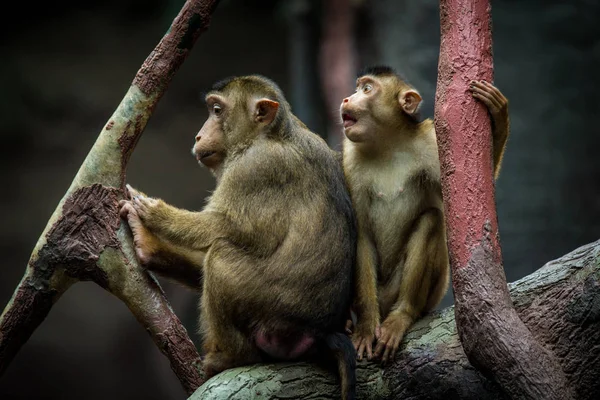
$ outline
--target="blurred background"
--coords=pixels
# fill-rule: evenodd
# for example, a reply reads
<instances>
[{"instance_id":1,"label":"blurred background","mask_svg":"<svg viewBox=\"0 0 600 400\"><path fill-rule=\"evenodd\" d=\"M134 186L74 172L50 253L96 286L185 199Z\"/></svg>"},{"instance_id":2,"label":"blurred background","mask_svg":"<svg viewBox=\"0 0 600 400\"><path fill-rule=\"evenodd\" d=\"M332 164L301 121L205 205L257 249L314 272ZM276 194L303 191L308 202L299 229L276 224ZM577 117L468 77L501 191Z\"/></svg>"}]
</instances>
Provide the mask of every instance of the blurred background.
<instances>
[{"instance_id":1,"label":"blurred background","mask_svg":"<svg viewBox=\"0 0 600 400\"><path fill-rule=\"evenodd\" d=\"M313 130L323 135L334 148L340 149L341 130L336 118L340 100L352 92L355 70L371 64L389 64L402 72L424 97L423 116L432 116L439 46L438 2L433 0L320 0L221 0L209 30L200 39L157 108L129 164L128 182L179 207L199 209L215 183L207 170L199 168L190 153L194 136L206 117L201 95L215 81L230 75L261 73L279 82L295 112ZM66 0L59 2L14 2L2 13L0 80L0 172L4 188L0 207L2 262L0 270L0 307L4 307L20 279L36 241L96 138L129 86L137 70L165 32L184 0ZM513 281L538 269L546 262L600 237L600 126L596 120L600 109L600 23L600 3L593 0L494 0L493 6L495 82L510 101L511 133L496 196L507 280ZM185 399L185 394L167 362L123 304L93 284L80 283L65 294L0 379L0 399ZM197 295L184 288L163 281L170 301L195 340ZM453 303L450 292L443 305Z\"/></svg>"}]
</instances>

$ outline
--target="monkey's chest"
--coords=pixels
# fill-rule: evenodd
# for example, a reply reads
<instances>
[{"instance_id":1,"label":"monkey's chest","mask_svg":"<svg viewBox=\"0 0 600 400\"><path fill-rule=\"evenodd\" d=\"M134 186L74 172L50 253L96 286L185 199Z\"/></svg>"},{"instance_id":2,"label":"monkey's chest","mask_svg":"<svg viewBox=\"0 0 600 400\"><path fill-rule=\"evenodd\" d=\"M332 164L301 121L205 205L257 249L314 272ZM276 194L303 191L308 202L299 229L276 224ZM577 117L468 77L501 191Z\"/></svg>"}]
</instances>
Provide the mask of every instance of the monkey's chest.
<instances>
[{"instance_id":1,"label":"monkey's chest","mask_svg":"<svg viewBox=\"0 0 600 400\"><path fill-rule=\"evenodd\" d=\"M381 188L375 188L372 195L371 204L367 216L375 244L378 250L379 256L382 263L386 263L388 258L397 259L403 245L407 232L410 228L410 223L418 213L420 207L419 196L410 186L401 185L399 188L388 188L388 190Z\"/></svg>"}]
</instances>

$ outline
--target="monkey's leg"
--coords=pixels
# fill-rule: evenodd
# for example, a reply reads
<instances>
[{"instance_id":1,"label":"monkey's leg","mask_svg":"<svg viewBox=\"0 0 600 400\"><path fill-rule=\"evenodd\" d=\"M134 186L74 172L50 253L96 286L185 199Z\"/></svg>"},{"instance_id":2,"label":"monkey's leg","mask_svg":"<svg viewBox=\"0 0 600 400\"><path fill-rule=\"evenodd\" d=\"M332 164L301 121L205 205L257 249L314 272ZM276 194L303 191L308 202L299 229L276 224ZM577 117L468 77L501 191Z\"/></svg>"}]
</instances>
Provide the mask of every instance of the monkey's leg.
<instances>
[{"instance_id":1,"label":"monkey's leg","mask_svg":"<svg viewBox=\"0 0 600 400\"><path fill-rule=\"evenodd\" d=\"M376 261L377 263L376 251L372 242L366 235L359 233L358 239L357 250L356 279L355 296L353 308L357 316L357 321L356 326L352 335L352 341L357 352L358 359L362 360L365 350L369 361L372 357L372 346L380 320L379 309L377 300Z\"/></svg>"},{"instance_id":2,"label":"monkey's leg","mask_svg":"<svg viewBox=\"0 0 600 400\"><path fill-rule=\"evenodd\" d=\"M205 253L200 251L193 250L174 245L167 241L159 241L160 245L155 250L148 263L144 264L146 268L168 278L172 279L193 289L197 290L201 290L202 286L202 268L204 261Z\"/></svg>"},{"instance_id":3,"label":"monkey's leg","mask_svg":"<svg viewBox=\"0 0 600 400\"><path fill-rule=\"evenodd\" d=\"M405 333L417 318L426 310L432 290L440 280L440 272L447 269L447 264L441 267L439 254L441 243L439 238L443 236L444 228L442 211L435 209L429 209L421 215L415 224L415 228L408 240L406 248L406 257L403 268L397 268L396 273L401 273L400 285L397 290L398 296L397 301L381 326L381 332L374 355L381 358L384 363L393 358Z\"/></svg>"},{"instance_id":4,"label":"monkey's leg","mask_svg":"<svg viewBox=\"0 0 600 400\"><path fill-rule=\"evenodd\" d=\"M203 362L203 368L208 378L217 374L224 370L236 367L260 362L262 359L257 349L251 341L246 337L234 326L233 321L217 317L214 310L209 307L205 307L205 303L210 302L203 295L202 300L202 309L201 316L204 328L203 343L205 354Z\"/></svg>"},{"instance_id":5,"label":"monkey's leg","mask_svg":"<svg viewBox=\"0 0 600 400\"><path fill-rule=\"evenodd\" d=\"M232 272L236 250L225 240L221 239L216 241L207 254L204 269L204 281L201 305L201 325L203 332L203 344L205 352L204 367L206 373L209 377L229 368L260 362L262 358L252 339L240 331L240 321L235 318L240 313L240 309L246 301L251 301L252 291L246 287L247 278L242 271L239 275ZM258 315L244 315L255 323ZM253 268L249 260L243 267Z\"/></svg>"}]
</instances>

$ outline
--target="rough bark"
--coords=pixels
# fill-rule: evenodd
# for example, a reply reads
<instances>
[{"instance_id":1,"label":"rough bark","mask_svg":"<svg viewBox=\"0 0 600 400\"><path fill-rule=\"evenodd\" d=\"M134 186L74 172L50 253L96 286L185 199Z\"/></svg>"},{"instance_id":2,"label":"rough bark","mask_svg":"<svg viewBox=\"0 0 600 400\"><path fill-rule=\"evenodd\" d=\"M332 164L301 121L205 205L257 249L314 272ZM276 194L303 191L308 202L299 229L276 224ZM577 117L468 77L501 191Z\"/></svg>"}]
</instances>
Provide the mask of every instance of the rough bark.
<instances>
[{"instance_id":1,"label":"rough bark","mask_svg":"<svg viewBox=\"0 0 600 400\"><path fill-rule=\"evenodd\" d=\"M534 273L510 285L510 294L517 313L538 342L555 354L577 399L596 399L600 388L600 240L582 247L546 265ZM468 400L505 399L509 398L499 385L487 378L470 363L463 350L454 319L454 309L451 307L425 317L413 326L404 340L400 352L391 366L383 368L374 363L362 362L358 365L357 398L361 399ZM190 399L315 399L339 398L339 389L334 373L310 364L285 364L255 365L226 371L210 379L193 394Z\"/></svg>"},{"instance_id":2,"label":"rough bark","mask_svg":"<svg viewBox=\"0 0 600 400\"><path fill-rule=\"evenodd\" d=\"M202 383L204 379L198 366L200 358L185 329L173 312L156 280L139 266L134 253L130 232L118 216L118 201L124 198L125 173L128 160L153 110L173 76L186 57L199 35L208 28L211 15L217 4L218 0L188 0L166 34L143 64L126 95L100 134L62 200L51 217L32 253L23 278L0 317L0 375L6 369L14 356L47 315L52 306L71 285L79 281L93 281L122 300L146 329L162 352L169 358L171 366L186 390L190 393Z\"/></svg>"},{"instance_id":3,"label":"rough bark","mask_svg":"<svg viewBox=\"0 0 600 400\"><path fill-rule=\"evenodd\" d=\"M465 352L473 365L500 385L512 398L527 399L567 399L572 397L565 375L550 348L541 345L516 313L508 293L502 262L494 195L494 184L492 176L491 136L490 121L484 106L476 103L468 91L469 82L474 79L492 81L493 68L492 63L491 21L489 0L440 0L441 42L435 110L435 124L438 138L449 252L455 300L457 326Z\"/></svg>"}]
</instances>

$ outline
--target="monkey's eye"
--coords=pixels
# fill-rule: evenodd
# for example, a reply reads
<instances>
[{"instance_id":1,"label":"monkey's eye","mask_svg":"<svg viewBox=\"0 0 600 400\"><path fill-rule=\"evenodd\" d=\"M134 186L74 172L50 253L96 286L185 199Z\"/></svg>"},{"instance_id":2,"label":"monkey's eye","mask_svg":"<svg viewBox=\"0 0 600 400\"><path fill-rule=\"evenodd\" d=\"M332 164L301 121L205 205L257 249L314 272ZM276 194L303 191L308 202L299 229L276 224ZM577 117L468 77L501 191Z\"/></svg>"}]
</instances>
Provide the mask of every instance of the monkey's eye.
<instances>
[{"instance_id":1,"label":"monkey's eye","mask_svg":"<svg viewBox=\"0 0 600 400\"><path fill-rule=\"evenodd\" d=\"M367 83L367 84L364 85L362 89L363 91L363 93L369 93L373 89L372 85Z\"/></svg>"},{"instance_id":2,"label":"monkey's eye","mask_svg":"<svg viewBox=\"0 0 600 400\"><path fill-rule=\"evenodd\" d=\"M213 113L216 115L220 115L222 111L222 107L217 103L214 103L212 107Z\"/></svg>"}]
</instances>

